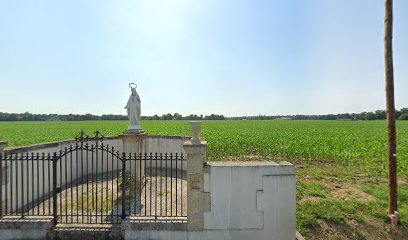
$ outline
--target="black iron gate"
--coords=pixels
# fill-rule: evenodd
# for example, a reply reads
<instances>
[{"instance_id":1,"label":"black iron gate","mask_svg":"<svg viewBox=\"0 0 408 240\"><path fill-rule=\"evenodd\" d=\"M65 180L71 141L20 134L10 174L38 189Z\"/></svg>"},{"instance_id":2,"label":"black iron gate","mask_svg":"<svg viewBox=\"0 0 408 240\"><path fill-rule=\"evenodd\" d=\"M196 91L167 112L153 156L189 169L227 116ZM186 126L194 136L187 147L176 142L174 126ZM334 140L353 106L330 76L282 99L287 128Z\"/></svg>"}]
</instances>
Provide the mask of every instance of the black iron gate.
<instances>
[{"instance_id":1,"label":"black iron gate","mask_svg":"<svg viewBox=\"0 0 408 240\"><path fill-rule=\"evenodd\" d=\"M183 169L185 162L184 154L142 153L126 154L103 142L103 137L97 130L91 139L82 130L76 138L76 143L52 154L29 153L0 155L1 174L0 179L2 206L0 210L0 216L14 215L23 217L28 216L53 216L56 223L96 223L100 224L107 223L111 224L120 223L125 217L129 215L151 220L179 217L186 218L186 175Z\"/></svg>"}]
</instances>

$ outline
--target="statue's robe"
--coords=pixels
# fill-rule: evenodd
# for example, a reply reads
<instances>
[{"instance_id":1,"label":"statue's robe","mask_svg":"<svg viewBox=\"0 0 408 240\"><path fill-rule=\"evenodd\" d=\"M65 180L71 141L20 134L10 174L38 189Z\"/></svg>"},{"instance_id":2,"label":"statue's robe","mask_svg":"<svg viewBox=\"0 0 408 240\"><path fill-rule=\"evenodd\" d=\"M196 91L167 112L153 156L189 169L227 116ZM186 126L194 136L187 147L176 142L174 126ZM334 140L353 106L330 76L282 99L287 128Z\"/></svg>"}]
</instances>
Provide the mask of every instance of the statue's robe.
<instances>
[{"instance_id":1,"label":"statue's robe","mask_svg":"<svg viewBox=\"0 0 408 240\"><path fill-rule=\"evenodd\" d=\"M130 96L126 106L127 111L130 123L129 129L139 129L140 127L141 108L141 104L139 95L136 92L136 95L132 95Z\"/></svg>"}]
</instances>

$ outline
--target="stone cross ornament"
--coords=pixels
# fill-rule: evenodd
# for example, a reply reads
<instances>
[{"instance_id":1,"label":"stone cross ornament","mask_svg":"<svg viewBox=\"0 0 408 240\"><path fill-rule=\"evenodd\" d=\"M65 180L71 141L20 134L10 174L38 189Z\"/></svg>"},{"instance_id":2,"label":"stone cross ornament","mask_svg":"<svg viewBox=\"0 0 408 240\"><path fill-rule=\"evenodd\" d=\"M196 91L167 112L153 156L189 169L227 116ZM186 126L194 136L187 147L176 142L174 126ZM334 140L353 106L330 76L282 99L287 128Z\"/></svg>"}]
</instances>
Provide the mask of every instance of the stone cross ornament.
<instances>
[{"instance_id":1,"label":"stone cross ornament","mask_svg":"<svg viewBox=\"0 0 408 240\"><path fill-rule=\"evenodd\" d=\"M140 98L136 90L137 85L134 83L130 83L129 86L131 89L131 94L128 101L126 107L125 105L125 109L127 109L127 113L130 123L129 128L128 126L128 131L137 131L141 129L140 125L141 113L141 103Z\"/></svg>"}]
</instances>

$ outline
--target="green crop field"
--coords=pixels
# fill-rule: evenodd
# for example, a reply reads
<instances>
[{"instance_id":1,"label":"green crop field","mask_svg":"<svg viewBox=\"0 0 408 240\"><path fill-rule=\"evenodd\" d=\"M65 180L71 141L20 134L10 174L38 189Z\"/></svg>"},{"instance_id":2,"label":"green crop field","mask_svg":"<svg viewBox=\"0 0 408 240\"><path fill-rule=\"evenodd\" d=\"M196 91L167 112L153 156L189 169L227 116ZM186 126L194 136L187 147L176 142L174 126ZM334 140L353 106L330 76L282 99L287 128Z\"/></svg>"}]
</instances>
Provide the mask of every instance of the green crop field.
<instances>
[{"instance_id":1,"label":"green crop field","mask_svg":"<svg viewBox=\"0 0 408 240\"><path fill-rule=\"evenodd\" d=\"M361 121L353 122L331 121L204 121L201 136L207 140L209 145L208 156L211 160L219 160L227 158L248 158L262 156L277 159L289 159L298 158L302 159L337 160L384 160L386 149L386 134L385 121ZM72 138L82 129L89 134L98 129L106 136L121 134L127 127L127 121L82 121L80 122L0 122L0 140L9 142L8 146L17 146L62 140ZM143 121L141 124L149 135L181 135L186 136L191 134L188 122L184 121ZM408 159L408 121L398 121L397 125L398 135L398 155L400 159Z\"/></svg>"},{"instance_id":2,"label":"green crop field","mask_svg":"<svg viewBox=\"0 0 408 240\"><path fill-rule=\"evenodd\" d=\"M281 159L356 160L385 160L386 144L386 134L385 121L359 121L355 122L329 121L204 121L201 136L207 140L209 145L208 156L209 160L238 159L262 157L281 160ZM127 121L82 121L80 122L0 122L0 140L8 141L10 147L62 140L72 138L82 129L89 134L98 129L106 136L121 134L127 127ZM142 125L146 132L152 135L191 135L188 121L142 121ZM402 160L408 159L408 121L398 121L397 125L398 135L398 157Z\"/></svg>"},{"instance_id":3,"label":"green crop field","mask_svg":"<svg viewBox=\"0 0 408 240\"><path fill-rule=\"evenodd\" d=\"M353 122L345 121L232 121L204 121L201 136L207 140L208 144L207 157L209 161L222 161L237 160L241 161L258 160L285 160L298 163L306 160L317 161L327 161L341 163L353 164L372 174L384 175L386 167L386 130L385 121L357 121ZM118 135L127 129L128 121L95 121L61 122L55 122L0 122L0 140L8 141L10 147L62 140L71 139L82 129L90 135L97 129L107 136ZM187 121L143 121L141 124L148 134L155 135L181 135L186 136L191 134L190 128ZM398 121L397 125L398 135L398 149L399 173L408 176L408 121Z\"/></svg>"}]
</instances>

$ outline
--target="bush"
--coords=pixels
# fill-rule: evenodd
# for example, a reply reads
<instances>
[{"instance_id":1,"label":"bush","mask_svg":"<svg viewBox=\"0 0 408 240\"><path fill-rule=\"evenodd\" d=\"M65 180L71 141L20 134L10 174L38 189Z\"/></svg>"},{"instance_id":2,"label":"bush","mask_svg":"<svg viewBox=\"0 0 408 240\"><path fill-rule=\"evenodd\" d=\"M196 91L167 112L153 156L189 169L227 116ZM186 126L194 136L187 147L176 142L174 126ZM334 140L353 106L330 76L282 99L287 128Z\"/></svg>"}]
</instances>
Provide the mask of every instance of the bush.
<instances>
[{"instance_id":1,"label":"bush","mask_svg":"<svg viewBox=\"0 0 408 240\"><path fill-rule=\"evenodd\" d=\"M398 119L401 120L408 120L408 113L403 113L403 115L402 113Z\"/></svg>"}]
</instances>

